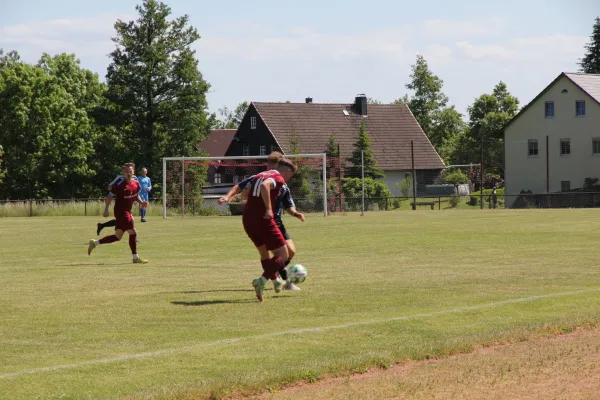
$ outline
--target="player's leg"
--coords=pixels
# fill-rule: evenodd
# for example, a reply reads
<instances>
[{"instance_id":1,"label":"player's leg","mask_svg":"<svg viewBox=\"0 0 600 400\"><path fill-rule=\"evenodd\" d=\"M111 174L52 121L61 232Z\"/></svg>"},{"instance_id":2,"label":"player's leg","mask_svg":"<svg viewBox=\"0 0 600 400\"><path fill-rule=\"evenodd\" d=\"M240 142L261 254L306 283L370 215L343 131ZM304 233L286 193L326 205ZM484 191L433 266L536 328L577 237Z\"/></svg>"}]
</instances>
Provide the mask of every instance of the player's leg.
<instances>
[{"instance_id":1,"label":"player's leg","mask_svg":"<svg viewBox=\"0 0 600 400\"><path fill-rule=\"evenodd\" d=\"M140 207L140 210L141 222L146 222L145 216L146 218L147 209L142 207ZM148 201L148 197L147 191L144 195L144 193L140 194L140 198L144 201Z\"/></svg>"},{"instance_id":2,"label":"player's leg","mask_svg":"<svg viewBox=\"0 0 600 400\"><path fill-rule=\"evenodd\" d=\"M106 222L97 224L97 235L99 236L101 231L105 228L108 227L112 227L116 226L116 219L113 219Z\"/></svg>"},{"instance_id":3,"label":"player's leg","mask_svg":"<svg viewBox=\"0 0 600 400\"><path fill-rule=\"evenodd\" d=\"M140 263L145 264L149 261L140 257L139 256L137 252L137 233L135 229L128 229L127 232L129 236L129 245L132 253L133 259L133 263Z\"/></svg>"},{"instance_id":4,"label":"player's leg","mask_svg":"<svg viewBox=\"0 0 600 400\"><path fill-rule=\"evenodd\" d=\"M286 245L288 252L288 258L283 269L285 272L285 277L280 270L280 274L285 281L284 289L289 290L300 291L301 289L296 285L289 280L287 276L287 271L286 267L290 264L292 259L296 255L296 250L295 245L293 241L286 232L285 236L286 240Z\"/></svg>"},{"instance_id":5,"label":"player's leg","mask_svg":"<svg viewBox=\"0 0 600 400\"><path fill-rule=\"evenodd\" d=\"M120 241L124 233L124 230L120 229L116 229L114 234L106 236L98 240L93 240L92 238L89 242L88 247L88 255L90 255L93 250L97 247L102 244L108 244Z\"/></svg>"},{"instance_id":6,"label":"player's leg","mask_svg":"<svg viewBox=\"0 0 600 400\"><path fill-rule=\"evenodd\" d=\"M264 287L264 283L270 279L274 280L274 284L276 292L281 291L284 283L277 275L279 270L283 268L288 256L284 238L274 220L261 220L256 224L257 230L257 235L259 238L260 242L264 243L267 252L261 254L261 262L263 269L263 273L261 277L254 280L253 283L256 289L258 283ZM272 251L274 255L272 258L269 258L268 251ZM256 290L258 294L259 289Z\"/></svg>"}]
</instances>

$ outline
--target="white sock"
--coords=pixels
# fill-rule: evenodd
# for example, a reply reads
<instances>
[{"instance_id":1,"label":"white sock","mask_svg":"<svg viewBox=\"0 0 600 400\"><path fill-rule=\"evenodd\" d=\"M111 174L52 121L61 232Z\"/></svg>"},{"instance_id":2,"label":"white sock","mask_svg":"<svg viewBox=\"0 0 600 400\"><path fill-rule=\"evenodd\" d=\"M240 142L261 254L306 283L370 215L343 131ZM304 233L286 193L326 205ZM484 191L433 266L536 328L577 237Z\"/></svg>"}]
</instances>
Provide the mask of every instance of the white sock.
<instances>
[{"instance_id":1,"label":"white sock","mask_svg":"<svg viewBox=\"0 0 600 400\"><path fill-rule=\"evenodd\" d=\"M99 240L95 240L95 246L99 246L100 245L100 241Z\"/></svg>"},{"instance_id":2,"label":"white sock","mask_svg":"<svg viewBox=\"0 0 600 400\"><path fill-rule=\"evenodd\" d=\"M269 281L263 276L260 277L263 283L264 284L265 284Z\"/></svg>"},{"instance_id":3,"label":"white sock","mask_svg":"<svg viewBox=\"0 0 600 400\"><path fill-rule=\"evenodd\" d=\"M135 254L133 254L133 260L135 260L139 259L139 257L137 253Z\"/></svg>"}]
</instances>

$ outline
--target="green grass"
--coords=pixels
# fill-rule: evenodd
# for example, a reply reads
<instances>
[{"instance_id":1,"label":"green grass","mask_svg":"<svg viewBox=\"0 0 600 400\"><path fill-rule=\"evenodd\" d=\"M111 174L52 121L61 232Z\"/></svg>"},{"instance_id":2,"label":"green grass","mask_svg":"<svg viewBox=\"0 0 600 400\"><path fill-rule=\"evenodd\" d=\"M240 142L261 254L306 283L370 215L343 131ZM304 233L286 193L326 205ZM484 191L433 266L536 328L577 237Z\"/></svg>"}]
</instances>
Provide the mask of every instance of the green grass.
<instances>
[{"instance_id":1,"label":"green grass","mask_svg":"<svg viewBox=\"0 0 600 400\"><path fill-rule=\"evenodd\" d=\"M469 350L479 345L521 340L600 321L600 295L593 291L395 321L278 336L256 337L284 331L431 313L531 296L600 288L595 221L596 210L458 211L440 213L429 210L416 212L351 214L340 217L311 217L304 223L287 218L287 226L298 246L298 259L310 272L301 292L276 295L269 289L264 304L257 303L249 281L260 274L257 256L237 217L216 217L164 220L156 218L138 226L140 255L151 260L151 265L132 265L126 240L97 249L90 258L86 253L86 239L94 238L96 218L6 218L0 220L0 376L21 371L169 349L183 349L147 358L130 359L0 378L0 397L14 399L193 399L217 397L238 391L257 392L299 380L314 382L326 373L342 374L407 359L426 359ZM247 338L236 342L213 342L233 338Z\"/></svg>"}]
</instances>

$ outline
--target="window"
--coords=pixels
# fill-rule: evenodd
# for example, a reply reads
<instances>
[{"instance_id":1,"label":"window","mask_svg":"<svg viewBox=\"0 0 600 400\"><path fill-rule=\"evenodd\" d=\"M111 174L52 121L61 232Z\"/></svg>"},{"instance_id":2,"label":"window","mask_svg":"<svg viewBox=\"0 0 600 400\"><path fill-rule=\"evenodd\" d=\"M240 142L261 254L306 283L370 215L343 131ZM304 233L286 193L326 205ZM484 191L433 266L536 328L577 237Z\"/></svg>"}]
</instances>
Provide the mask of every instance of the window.
<instances>
[{"instance_id":1,"label":"window","mask_svg":"<svg viewBox=\"0 0 600 400\"><path fill-rule=\"evenodd\" d=\"M563 156L570 155L571 153L570 143L570 139L561 139L560 144L560 155Z\"/></svg>"},{"instance_id":2,"label":"window","mask_svg":"<svg viewBox=\"0 0 600 400\"><path fill-rule=\"evenodd\" d=\"M585 116L585 101L576 101L576 116Z\"/></svg>"},{"instance_id":3,"label":"window","mask_svg":"<svg viewBox=\"0 0 600 400\"><path fill-rule=\"evenodd\" d=\"M249 146L248 144L244 144L243 147L243 154L241 155L245 156L249 156L250 155L250 151Z\"/></svg>"},{"instance_id":4,"label":"window","mask_svg":"<svg viewBox=\"0 0 600 400\"><path fill-rule=\"evenodd\" d=\"M251 117L251 129L256 129L257 125L256 117Z\"/></svg>"},{"instance_id":5,"label":"window","mask_svg":"<svg viewBox=\"0 0 600 400\"><path fill-rule=\"evenodd\" d=\"M222 183L222 177L220 173L215 173L214 178L214 182L215 184L219 184Z\"/></svg>"},{"instance_id":6,"label":"window","mask_svg":"<svg viewBox=\"0 0 600 400\"><path fill-rule=\"evenodd\" d=\"M274 145L270 145L270 153L274 153L272 152L277 151L276 146Z\"/></svg>"},{"instance_id":7,"label":"window","mask_svg":"<svg viewBox=\"0 0 600 400\"><path fill-rule=\"evenodd\" d=\"M546 102L545 105L545 117L548 118L553 118L555 113L554 112L554 102Z\"/></svg>"},{"instance_id":8,"label":"window","mask_svg":"<svg viewBox=\"0 0 600 400\"><path fill-rule=\"evenodd\" d=\"M570 191L570 181L561 181L561 191L565 192L566 191Z\"/></svg>"},{"instance_id":9,"label":"window","mask_svg":"<svg viewBox=\"0 0 600 400\"><path fill-rule=\"evenodd\" d=\"M537 157L538 155L538 141L534 139L530 139L532 140L528 140L528 156L531 157Z\"/></svg>"},{"instance_id":10,"label":"window","mask_svg":"<svg viewBox=\"0 0 600 400\"><path fill-rule=\"evenodd\" d=\"M266 155L266 146L262 145L260 147L260 155L262 156Z\"/></svg>"},{"instance_id":11,"label":"window","mask_svg":"<svg viewBox=\"0 0 600 400\"><path fill-rule=\"evenodd\" d=\"M596 155L600 155L600 138L593 138L592 140L593 154Z\"/></svg>"}]
</instances>

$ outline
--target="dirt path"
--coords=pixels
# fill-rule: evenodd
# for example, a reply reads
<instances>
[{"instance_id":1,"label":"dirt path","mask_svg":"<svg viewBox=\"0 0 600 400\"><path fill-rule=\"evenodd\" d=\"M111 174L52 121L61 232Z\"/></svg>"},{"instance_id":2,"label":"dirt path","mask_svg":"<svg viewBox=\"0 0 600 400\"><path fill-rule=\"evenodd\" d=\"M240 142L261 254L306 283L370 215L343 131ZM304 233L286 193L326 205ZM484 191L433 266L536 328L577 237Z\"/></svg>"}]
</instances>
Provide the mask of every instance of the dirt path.
<instances>
[{"instance_id":1,"label":"dirt path","mask_svg":"<svg viewBox=\"0 0 600 400\"><path fill-rule=\"evenodd\" d=\"M472 353L453 356L446 359L403 363L386 370L374 370L363 374L340 378L327 378L312 384L298 384L274 393L264 393L251 399L300 399L319 400L356 399L565 399L600 399L600 327L589 330L578 330L571 334L513 344L478 349Z\"/></svg>"}]
</instances>

